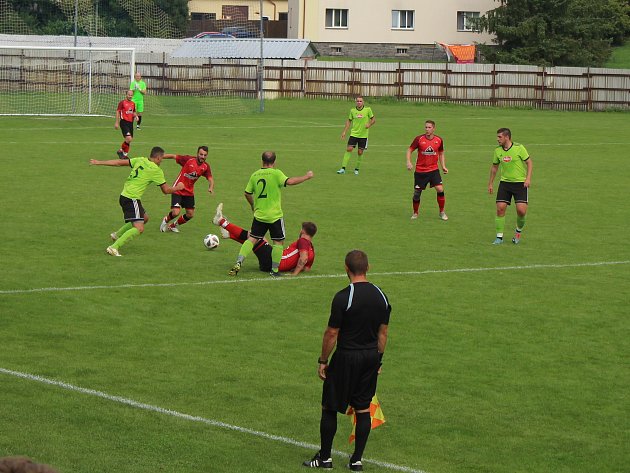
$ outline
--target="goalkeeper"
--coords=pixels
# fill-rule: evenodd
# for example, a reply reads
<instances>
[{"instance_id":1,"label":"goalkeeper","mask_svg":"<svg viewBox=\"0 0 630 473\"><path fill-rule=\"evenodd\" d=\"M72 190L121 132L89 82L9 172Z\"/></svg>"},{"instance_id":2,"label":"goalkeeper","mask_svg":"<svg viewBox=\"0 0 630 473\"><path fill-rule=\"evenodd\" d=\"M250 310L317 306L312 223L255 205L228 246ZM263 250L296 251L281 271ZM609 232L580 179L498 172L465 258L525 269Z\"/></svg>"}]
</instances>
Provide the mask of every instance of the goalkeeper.
<instances>
[{"instance_id":1,"label":"goalkeeper","mask_svg":"<svg viewBox=\"0 0 630 473\"><path fill-rule=\"evenodd\" d=\"M134 80L130 84L129 89L133 91L133 95L132 100L136 105L137 119L136 125L136 129L140 129L144 107L144 97L147 91L147 86L140 73L136 72L134 76Z\"/></svg>"}]
</instances>

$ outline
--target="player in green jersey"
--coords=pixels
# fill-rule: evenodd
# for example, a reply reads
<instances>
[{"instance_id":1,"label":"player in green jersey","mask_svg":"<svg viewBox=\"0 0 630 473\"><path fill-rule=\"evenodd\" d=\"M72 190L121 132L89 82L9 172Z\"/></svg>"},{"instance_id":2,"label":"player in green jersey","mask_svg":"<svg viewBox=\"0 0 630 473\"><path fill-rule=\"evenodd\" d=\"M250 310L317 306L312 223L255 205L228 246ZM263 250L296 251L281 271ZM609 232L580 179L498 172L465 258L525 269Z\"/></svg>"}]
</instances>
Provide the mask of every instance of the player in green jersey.
<instances>
[{"instance_id":1,"label":"player in green jersey","mask_svg":"<svg viewBox=\"0 0 630 473\"><path fill-rule=\"evenodd\" d=\"M357 162L355 166L354 174L358 175L364 151L367 149L369 129L375 124L375 118L371 108L365 106L363 97L359 96L356 99L356 106L350 110L341 138L345 139L348 130L351 126L350 136L347 143L347 147L342 162L342 167L336 172L339 174L345 174L345 169L349 161L353 149L358 145L358 153Z\"/></svg>"},{"instance_id":2,"label":"player in green jersey","mask_svg":"<svg viewBox=\"0 0 630 473\"><path fill-rule=\"evenodd\" d=\"M129 89L133 91L133 96L131 100L136 104L137 119L136 128L140 129L144 107L144 97L147 91L147 86L140 73L136 72L134 76L134 80L130 84Z\"/></svg>"},{"instance_id":3,"label":"player in green jersey","mask_svg":"<svg viewBox=\"0 0 630 473\"><path fill-rule=\"evenodd\" d=\"M272 267L271 276L280 276L279 269L283 251L283 245L285 238L283 212L281 206L281 188L287 186L296 185L312 178L314 174L311 170L302 176L289 178L281 171L275 168L276 154L272 151L265 151L262 155L262 168L252 174L245 189L245 197L254 212L254 217L248 238L242 245L235 264L227 274L231 276L237 275L245 258L251 253L256 243L264 237L268 230L272 241Z\"/></svg>"},{"instance_id":4,"label":"player in green jersey","mask_svg":"<svg viewBox=\"0 0 630 473\"><path fill-rule=\"evenodd\" d=\"M496 217L495 221L496 237L493 244L502 244L505 224L505 215L507 207L513 198L516 206L517 218L516 230L512 242L518 245L525 222L528 205L528 191L530 187L533 166L531 158L523 145L511 141L511 131L507 128L500 128L497 132L497 141L499 146L495 149L488 187L489 194L493 194L493 182L500 167L501 174L499 187L496 198Z\"/></svg>"},{"instance_id":5,"label":"player in green jersey","mask_svg":"<svg viewBox=\"0 0 630 473\"><path fill-rule=\"evenodd\" d=\"M110 235L114 243L106 248L106 252L113 256L121 256L118 249L144 231L144 225L149 219L147 214L143 207L140 199L149 185L154 184L158 185L164 194L171 194L184 188L184 183L179 183L173 187L167 185L162 169L159 167L165 151L160 147L153 147L149 158L141 157L113 160L90 160L90 165L121 166L131 166L131 171L125 182L119 199L119 203L123 211L125 224L118 230Z\"/></svg>"}]
</instances>

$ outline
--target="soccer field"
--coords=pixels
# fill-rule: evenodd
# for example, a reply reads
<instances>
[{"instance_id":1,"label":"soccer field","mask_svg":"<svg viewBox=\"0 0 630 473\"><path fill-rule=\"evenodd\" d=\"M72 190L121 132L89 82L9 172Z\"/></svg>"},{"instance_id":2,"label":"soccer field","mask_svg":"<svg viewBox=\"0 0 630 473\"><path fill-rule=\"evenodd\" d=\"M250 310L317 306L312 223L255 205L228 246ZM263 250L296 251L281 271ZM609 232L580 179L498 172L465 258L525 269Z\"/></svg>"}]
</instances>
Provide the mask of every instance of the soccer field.
<instances>
[{"instance_id":1,"label":"soccer field","mask_svg":"<svg viewBox=\"0 0 630 473\"><path fill-rule=\"evenodd\" d=\"M359 176L337 174L346 143L340 136L351 101L267 101L265 114L215 117L157 115L148 106L130 154L146 156L155 144L171 153L194 154L199 145L207 145L215 182L215 195L207 194L205 181L197 184L197 215L176 234L159 232L160 219L168 212L171 198L150 187L142 201L151 218L143 235L121 248L122 259L106 255L110 233L123 224L118 199L128 169L88 166L89 158L113 159L122 139L111 118L0 118L0 140L5 146L0 162L6 197L0 230L2 271L0 290L0 455L26 455L66 473L104 473L297 472L318 447L321 387L316 364L333 294L347 284L342 261L349 249L361 248L370 256L370 280L382 288L393 305L387 350L377 391L387 423L372 431L365 455L364 470L440 473L583 473L628 471L629 451L630 324L627 313L630 273L627 149L627 113L583 113L371 102L376 118ZM227 239L214 251L205 250L202 240L207 233L220 233L210 220L219 201L232 222L248 227L252 217L242 191L266 149L277 151L277 167L290 177L313 170L316 178L282 192L288 242L296 237L302 220L317 222L316 259L311 273L275 280L258 271L255 257L250 255L236 279L226 276L240 248ZM511 127L514 141L526 145L534 166L527 223L520 246L509 243L516 220L513 205L507 209L505 244L493 247L495 203L486 188L498 127ZM444 176L448 222L439 220L434 190L423 192L419 220L410 221L413 175L405 169L405 152L414 136L422 132L424 119L434 119L445 144L448 175ZM340 416L335 444L334 467L342 470L347 461L350 420ZM169 184L176 178L180 166L169 160L162 163Z\"/></svg>"}]
</instances>

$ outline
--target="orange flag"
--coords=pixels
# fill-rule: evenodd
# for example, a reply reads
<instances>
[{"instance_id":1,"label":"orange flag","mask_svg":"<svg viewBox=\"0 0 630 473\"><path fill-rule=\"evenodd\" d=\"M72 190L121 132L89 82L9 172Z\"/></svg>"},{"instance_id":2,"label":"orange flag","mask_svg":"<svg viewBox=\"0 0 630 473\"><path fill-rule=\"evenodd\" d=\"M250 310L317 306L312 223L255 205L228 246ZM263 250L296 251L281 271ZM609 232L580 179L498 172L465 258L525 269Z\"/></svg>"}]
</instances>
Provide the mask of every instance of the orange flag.
<instances>
[{"instance_id":1,"label":"orange flag","mask_svg":"<svg viewBox=\"0 0 630 473\"><path fill-rule=\"evenodd\" d=\"M370 405L371 429L374 429L379 426L385 422L385 418L382 411L381 407L376 395L372 398ZM352 443L355 439L356 419L356 415L352 407L348 407L346 414L347 415L351 416L352 427L352 431L349 437L349 443Z\"/></svg>"}]
</instances>

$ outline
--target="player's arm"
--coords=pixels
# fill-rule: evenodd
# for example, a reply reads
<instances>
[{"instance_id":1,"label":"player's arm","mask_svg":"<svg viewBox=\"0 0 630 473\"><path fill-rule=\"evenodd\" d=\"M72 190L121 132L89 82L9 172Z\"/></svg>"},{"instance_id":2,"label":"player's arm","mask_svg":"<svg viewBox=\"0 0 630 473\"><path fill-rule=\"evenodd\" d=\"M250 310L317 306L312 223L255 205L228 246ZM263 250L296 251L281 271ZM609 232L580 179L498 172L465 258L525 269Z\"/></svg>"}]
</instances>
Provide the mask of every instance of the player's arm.
<instances>
[{"instance_id":1,"label":"player's arm","mask_svg":"<svg viewBox=\"0 0 630 473\"><path fill-rule=\"evenodd\" d=\"M375 118L373 115L370 119L370 121L365 125L366 129L368 129L372 127L375 123Z\"/></svg>"},{"instance_id":2,"label":"player's arm","mask_svg":"<svg viewBox=\"0 0 630 473\"><path fill-rule=\"evenodd\" d=\"M163 159L176 159L177 155L168 153L170 154L165 153L163 156Z\"/></svg>"},{"instance_id":3,"label":"player's arm","mask_svg":"<svg viewBox=\"0 0 630 473\"><path fill-rule=\"evenodd\" d=\"M491 167L490 173L490 177L488 185L488 193L491 194L493 193L493 183L498 170L499 164L493 164Z\"/></svg>"},{"instance_id":4,"label":"player's arm","mask_svg":"<svg viewBox=\"0 0 630 473\"><path fill-rule=\"evenodd\" d=\"M379 325L378 338L378 351L380 355L381 359L384 353L386 347L388 334L388 325L384 324ZM379 366L379 375L381 371L381 369Z\"/></svg>"},{"instance_id":5,"label":"player's arm","mask_svg":"<svg viewBox=\"0 0 630 473\"><path fill-rule=\"evenodd\" d=\"M531 184L531 177L533 168L533 164L530 156L525 162L527 166L527 176L525 181L524 182L524 187L529 188Z\"/></svg>"},{"instance_id":6,"label":"player's arm","mask_svg":"<svg viewBox=\"0 0 630 473\"><path fill-rule=\"evenodd\" d=\"M446 168L445 161L445 154L443 150L439 152L438 157L440 165L442 169L442 170L445 174L448 173L448 169Z\"/></svg>"},{"instance_id":7,"label":"player's arm","mask_svg":"<svg viewBox=\"0 0 630 473\"><path fill-rule=\"evenodd\" d=\"M299 274L299 273L306 270L306 264L308 261L308 251L304 250L300 250L302 251L299 251L299 258L297 262L296 266L290 275L295 276Z\"/></svg>"},{"instance_id":8,"label":"player's arm","mask_svg":"<svg viewBox=\"0 0 630 473\"><path fill-rule=\"evenodd\" d=\"M328 365L328 359L334 348L335 347L339 331L339 328L335 328L327 326L323 336L322 349L319 360L322 361L326 360L326 363L319 363L318 370L318 375L323 381L326 377L326 369Z\"/></svg>"},{"instance_id":9,"label":"player's arm","mask_svg":"<svg viewBox=\"0 0 630 473\"><path fill-rule=\"evenodd\" d=\"M407 169L411 171L413 168L413 166L411 160L412 154L414 150L412 147L409 147L406 154L406 158L407 164L406 162Z\"/></svg>"},{"instance_id":10,"label":"player's arm","mask_svg":"<svg viewBox=\"0 0 630 473\"><path fill-rule=\"evenodd\" d=\"M244 194L246 199L248 202L253 212L254 208L254 202L253 195L250 193L245 192Z\"/></svg>"},{"instance_id":11,"label":"player's arm","mask_svg":"<svg viewBox=\"0 0 630 473\"><path fill-rule=\"evenodd\" d=\"M130 165L130 160L126 159L104 160L102 160L90 159L90 165L94 165L115 166L125 166L129 167Z\"/></svg>"},{"instance_id":12,"label":"player's arm","mask_svg":"<svg viewBox=\"0 0 630 473\"><path fill-rule=\"evenodd\" d=\"M314 177L314 173L312 171L308 171L305 175L297 177L292 177L288 179L285 183L285 186L290 186L299 184Z\"/></svg>"},{"instance_id":13,"label":"player's arm","mask_svg":"<svg viewBox=\"0 0 630 473\"><path fill-rule=\"evenodd\" d=\"M214 189L214 179L212 175L209 175L207 179L209 183L208 192L212 194Z\"/></svg>"},{"instance_id":14,"label":"player's arm","mask_svg":"<svg viewBox=\"0 0 630 473\"><path fill-rule=\"evenodd\" d=\"M350 119L347 119L345 125L344 129L341 135L342 140L343 139L345 138L346 134L350 127L352 122L351 121Z\"/></svg>"},{"instance_id":15,"label":"player's arm","mask_svg":"<svg viewBox=\"0 0 630 473\"><path fill-rule=\"evenodd\" d=\"M115 129L119 129L120 121L120 108L117 108L116 112L115 123L114 127Z\"/></svg>"},{"instance_id":16,"label":"player's arm","mask_svg":"<svg viewBox=\"0 0 630 473\"><path fill-rule=\"evenodd\" d=\"M184 187L185 187L183 182L180 182L174 186L171 186L166 183L164 183L159 186L163 194L173 194L180 190L184 189Z\"/></svg>"}]
</instances>

